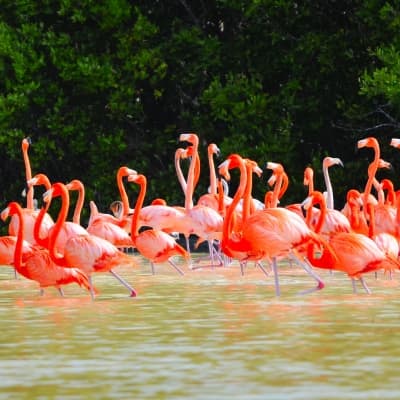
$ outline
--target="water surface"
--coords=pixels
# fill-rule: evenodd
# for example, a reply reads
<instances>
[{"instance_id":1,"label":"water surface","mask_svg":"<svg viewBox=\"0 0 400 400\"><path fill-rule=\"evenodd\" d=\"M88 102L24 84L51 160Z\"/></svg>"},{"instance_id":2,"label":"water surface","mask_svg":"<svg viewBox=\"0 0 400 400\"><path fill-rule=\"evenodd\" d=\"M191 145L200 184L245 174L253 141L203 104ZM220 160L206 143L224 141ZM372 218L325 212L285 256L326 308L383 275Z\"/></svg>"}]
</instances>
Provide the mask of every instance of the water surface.
<instances>
[{"instance_id":1,"label":"water surface","mask_svg":"<svg viewBox=\"0 0 400 400\"><path fill-rule=\"evenodd\" d=\"M349 280L341 273L318 272L326 282L326 289L302 296L297 293L314 286L313 280L302 271L285 263L280 264L281 297L275 298L273 276L265 277L261 271L250 264L242 277L236 264L228 268L189 270L182 277L167 264L156 267L156 275L151 275L148 262L136 256L139 268L120 267L117 271L139 291L138 298L128 298L126 289L110 275L94 275L94 281L101 294L94 301L77 285L65 287L66 298L59 297L56 290L48 289L43 297L39 296L37 284L23 279L15 280L11 268L0 268L0 314L1 322L0 359L0 399L248 399L398 399L400 395L397 375L400 357L398 342L400 304L398 275L391 280L380 273L377 280L372 274L366 278L373 294L353 293Z\"/></svg>"}]
</instances>

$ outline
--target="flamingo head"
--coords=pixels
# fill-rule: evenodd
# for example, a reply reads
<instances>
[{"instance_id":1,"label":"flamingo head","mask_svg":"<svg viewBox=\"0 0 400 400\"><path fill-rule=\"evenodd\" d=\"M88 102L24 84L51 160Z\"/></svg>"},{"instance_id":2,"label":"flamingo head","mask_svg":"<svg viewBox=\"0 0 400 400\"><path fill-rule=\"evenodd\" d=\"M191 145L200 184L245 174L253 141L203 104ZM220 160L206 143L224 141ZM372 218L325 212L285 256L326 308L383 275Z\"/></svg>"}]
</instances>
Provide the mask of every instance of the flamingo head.
<instances>
[{"instance_id":1,"label":"flamingo head","mask_svg":"<svg viewBox=\"0 0 400 400\"><path fill-rule=\"evenodd\" d=\"M111 203L109 208L115 217L119 218L122 216L123 210L123 206L122 201L118 200L116 200Z\"/></svg>"},{"instance_id":2,"label":"flamingo head","mask_svg":"<svg viewBox=\"0 0 400 400\"><path fill-rule=\"evenodd\" d=\"M373 137L368 137L363 139L362 139L357 142L357 148L359 149L365 147L369 147L378 148L379 146L377 139Z\"/></svg>"},{"instance_id":3,"label":"flamingo head","mask_svg":"<svg viewBox=\"0 0 400 400\"><path fill-rule=\"evenodd\" d=\"M83 184L80 180L76 179L73 180L66 184L66 188L69 190L80 190L84 188Z\"/></svg>"},{"instance_id":4,"label":"flamingo head","mask_svg":"<svg viewBox=\"0 0 400 400\"><path fill-rule=\"evenodd\" d=\"M379 159L378 164L378 168L387 169L391 169L392 167L391 163L386 161L382 159Z\"/></svg>"},{"instance_id":5,"label":"flamingo head","mask_svg":"<svg viewBox=\"0 0 400 400\"><path fill-rule=\"evenodd\" d=\"M208 153L209 155L216 154L214 155L219 156L221 152L217 145L214 143L210 143L208 146Z\"/></svg>"},{"instance_id":6,"label":"flamingo head","mask_svg":"<svg viewBox=\"0 0 400 400\"><path fill-rule=\"evenodd\" d=\"M304 171L304 176L303 183L305 186L309 185L309 183L313 181L313 179L314 173L312 168L310 167L306 167Z\"/></svg>"},{"instance_id":7,"label":"flamingo head","mask_svg":"<svg viewBox=\"0 0 400 400\"><path fill-rule=\"evenodd\" d=\"M21 146L23 151L26 151L32 143L31 139L32 138L28 137L22 140Z\"/></svg>"},{"instance_id":8,"label":"flamingo head","mask_svg":"<svg viewBox=\"0 0 400 400\"><path fill-rule=\"evenodd\" d=\"M129 174L128 177L128 182L134 182L140 184L144 183L146 182L146 178L143 174L139 174L135 173L136 174Z\"/></svg>"},{"instance_id":9,"label":"flamingo head","mask_svg":"<svg viewBox=\"0 0 400 400\"><path fill-rule=\"evenodd\" d=\"M251 171L257 175L258 177L262 177L261 176L263 172L263 171L254 160L248 159L246 159L245 162L251 167Z\"/></svg>"},{"instance_id":10,"label":"flamingo head","mask_svg":"<svg viewBox=\"0 0 400 400\"><path fill-rule=\"evenodd\" d=\"M238 168L243 165L244 165L244 161L242 157L240 155L236 154L231 154L225 161L218 166L218 170L220 175L223 176L228 182L230 179L229 169Z\"/></svg>"},{"instance_id":11,"label":"flamingo head","mask_svg":"<svg viewBox=\"0 0 400 400\"><path fill-rule=\"evenodd\" d=\"M328 156L324 158L323 163L323 167L326 168L327 168L334 165L339 165L343 167L344 166L343 163L340 158L330 157Z\"/></svg>"},{"instance_id":12,"label":"flamingo head","mask_svg":"<svg viewBox=\"0 0 400 400\"><path fill-rule=\"evenodd\" d=\"M117 174L119 177L128 176L132 174L137 174L137 171L134 170L126 166L122 166L118 169L118 173Z\"/></svg>"},{"instance_id":13,"label":"flamingo head","mask_svg":"<svg viewBox=\"0 0 400 400\"><path fill-rule=\"evenodd\" d=\"M185 141L190 143L193 145L198 145L199 141L198 136L194 133L184 133L179 136L179 141Z\"/></svg>"},{"instance_id":14,"label":"flamingo head","mask_svg":"<svg viewBox=\"0 0 400 400\"><path fill-rule=\"evenodd\" d=\"M6 208L1 212L0 216L3 221L7 220L8 217L13 215L17 213L17 212L21 210L21 206L16 202L10 202Z\"/></svg>"},{"instance_id":15,"label":"flamingo head","mask_svg":"<svg viewBox=\"0 0 400 400\"><path fill-rule=\"evenodd\" d=\"M392 138L390 144L392 146L396 148L400 148L400 138Z\"/></svg>"},{"instance_id":16,"label":"flamingo head","mask_svg":"<svg viewBox=\"0 0 400 400\"><path fill-rule=\"evenodd\" d=\"M267 162L266 167L266 169L269 169L277 173L283 173L284 171L283 166L281 164L273 162Z\"/></svg>"}]
</instances>

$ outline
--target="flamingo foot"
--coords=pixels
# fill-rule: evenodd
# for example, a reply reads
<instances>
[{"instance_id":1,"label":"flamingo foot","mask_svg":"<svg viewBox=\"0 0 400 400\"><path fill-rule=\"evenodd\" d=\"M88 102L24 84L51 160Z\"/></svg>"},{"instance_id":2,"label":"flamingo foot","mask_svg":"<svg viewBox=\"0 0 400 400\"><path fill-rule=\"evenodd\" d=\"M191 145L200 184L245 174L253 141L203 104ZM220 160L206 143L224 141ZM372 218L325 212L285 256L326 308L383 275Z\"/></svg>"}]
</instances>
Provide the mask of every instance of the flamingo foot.
<instances>
[{"instance_id":1,"label":"flamingo foot","mask_svg":"<svg viewBox=\"0 0 400 400\"><path fill-rule=\"evenodd\" d=\"M137 292L134 290L132 290L129 296L130 297L137 297Z\"/></svg>"},{"instance_id":2,"label":"flamingo foot","mask_svg":"<svg viewBox=\"0 0 400 400\"><path fill-rule=\"evenodd\" d=\"M298 293L299 295L303 295L315 292L319 290L322 290L325 286L324 282L320 281L319 280L317 286L310 289L305 290Z\"/></svg>"}]
</instances>

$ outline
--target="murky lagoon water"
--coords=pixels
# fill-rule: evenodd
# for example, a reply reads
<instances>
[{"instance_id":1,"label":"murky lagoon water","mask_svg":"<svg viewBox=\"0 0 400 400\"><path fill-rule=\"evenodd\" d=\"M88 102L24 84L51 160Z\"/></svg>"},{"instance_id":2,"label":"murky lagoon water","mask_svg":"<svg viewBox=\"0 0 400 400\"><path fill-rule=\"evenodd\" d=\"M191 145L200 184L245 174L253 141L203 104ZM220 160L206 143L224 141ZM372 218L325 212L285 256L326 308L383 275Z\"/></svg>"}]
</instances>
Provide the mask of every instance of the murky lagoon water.
<instances>
[{"instance_id":1,"label":"murky lagoon water","mask_svg":"<svg viewBox=\"0 0 400 400\"><path fill-rule=\"evenodd\" d=\"M156 275L151 275L148 262L135 255L139 261L139 269L123 267L116 270L138 290L139 296L134 299L127 297L127 291L110 275L94 275L94 282L101 293L94 302L76 284L65 287L66 298L60 298L55 290L47 289L45 297L39 297L36 283L22 279L16 281L10 268L0 268L0 307L1 329L0 352L0 399L280 399L398 399L400 395L398 372L400 363L399 328L400 303L398 273L392 281L380 274L376 280L372 274L366 278L373 294L353 294L350 281L343 274L317 270L327 284L323 291L302 296L297 293L314 285L313 280L298 268L280 263L281 298L274 297L273 275L266 277L250 264L243 277L237 265L226 268L193 270L180 277L168 264L156 267Z\"/></svg>"}]
</instances>

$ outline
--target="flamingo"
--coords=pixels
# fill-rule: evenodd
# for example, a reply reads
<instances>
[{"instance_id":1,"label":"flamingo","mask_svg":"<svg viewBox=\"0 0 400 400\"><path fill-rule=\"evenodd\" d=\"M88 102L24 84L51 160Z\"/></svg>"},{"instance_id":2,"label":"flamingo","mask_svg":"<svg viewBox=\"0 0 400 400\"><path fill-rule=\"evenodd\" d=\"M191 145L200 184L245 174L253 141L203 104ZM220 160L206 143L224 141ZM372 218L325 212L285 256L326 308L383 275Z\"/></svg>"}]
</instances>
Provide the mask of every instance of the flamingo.
<instances>
[{"instance_id":1,"label":"flamingo","mask_svg":"<svg viewBox=\"0 0 400 400\"><path fill-rule=\"evenodd\" d=\"M297 262L301 256L302 247L306 245L309 241L314 241L320 244L321 240L306 224L304 220L296 214L282 207L273 207L257 211L250 215L243 224L241 234L239 235L233 235L230 228L233 206L239 199L245 189L245 182L238 186L242 192L237 191L234 197L234 200L228 210L224 224L224 228L222 242L222 250L229 256L235 257L239 254L242 260L253 260L258 261L266 258L272 265L274 271L276 296L280 295L279 283L278 278L276 260L281 257L288 256L294 256ZM223 174L224 170L237 167L242 168L242 177L243 172L243 168L240 155L231 155L226 162L220 165L220 173ZM307 272L318 282L318 286L311 290L318 290L323 288L324 284L321 280L307 264L300 263Z\"/></svg>"},{"instance_id":2,"label":"flamingo","mask_svg":"<svg viewBox=\"0 0 400 400\"><path fill-rule=\"evenodd\" d=\"M227 257L238 259L241 270L241 274L244 275L244 267L247 262L247 253L239 250L235 250L230 247L230 241L234 238L240 237L243 224L252 212L251 196L252 176L253 172L260 176L263 172L254 161L248 159L244 159L237 154L232 154L228 159L219 166L219 173L224 176L226 180L230 181L229 169L238 168L240 172L240 176L239 185L231 203L226 210L223 227L223 231L221 245L221 250ZM260 267L264 274L268 276L267 272L259 260L255 260L255 265ZM243 205L242 212L238 214L238 204L243 199Z\"/></svg>"},{"instance_id":3,"label":"flamingo","mask_svg":"<svg viewBox=\"0 0 400 400\"><path fill-rule=\"evenodd\" d=\"M353 291L356 291L355 284L355 279L359 279L366 292L371 293L363 278L363 274L381 269L400 269L400 264L397 259L385 254L372 239L365 235L353 232L337 232L330 235L329 244L322 247L316 246L315 242L309 242L307 249L307 257L313 266L326 269L336 270L344 272L351 278L353 286ZM321 192L314 191L311 196L307 199L304 205L306 209L312 205L316 204L320 204L321 215L315 230L318 233L322 227L324 217L327 210L326 201ZM316 257L316 249L318 253Z\"/></svg>"},{"instance_id":4,"label":"flamingo","mask_svg":"<svg viewBox=\"0 0 400 400\"><path fill-rule=\"evenodd\" d=\"M24 239L31 243L35 243L33 232L34 223L36 218L38 214L38 211L34 209L33 192L33 187L31 186L28 191L27 196L27 203L26 208L22 208L22 213L24 220L25 229L24 230ZM24 138L22 141L21 146L25 168L26 182L33 178L32 177L31 167L28 152L31 142L30 138ZM8 229L9 236L17 236L19 228L18 223L19 219L17 215L13 215L11 218Z\"/></svg>"},{"instance_id":5,"label":"flamingo","mask_svg":"<svg viewBox=\"0 0 400 400\"><path fill-rule=\"evenodd\" d=\"M63 296L62 286L71 283L76 283L80 286L86 288L89 292L90 288L91 290L87 275L77 268L63 268L52 261L48 250L38 245L30 244L23 239L24 233L24 220L23 211L20 205L15 202L10 202L7 207L2 212L0 217L4 220L15 214L19 220L19 228L15 245L14 260L14 266L20 275L28 279L33 280L39 283L41 295L46 287L56 287L61 295Z\"/></svg>"},{"instance_id":6,"label":"flamingo","mask_svg":"<svg viewBox=\"0 0 400 400\"><path fill-rule=\"evenodd\" d=\"M193 133L181 134L179 140L189 142L192 146L193 154L189 168L187 182L187 186L185 196L185 212L187 223L191 233L195 234L199 239L197 243L207 240L209 248L209 252L212 260L211 266L214 266L214 259L215 251L213 246L213 242L221 239L222 233L223 219L219 212L210 207L204 206L199 204L193 205L193 196L195 185L196 154L198 153L198 148L199 140L197 135Z\"/></svg>"},{"instance_id":7,"label":"flamingo","mask_svg":"<svg viewBox=\"0 0 400 400\"><path fill-rule=\"evenodd\" d=\"M91 289L91 295L93 299L95 295L91 277L93 273L106 272L110 273L129 290L131 297L135 297L137 293L130 285L112 269L122 264L135 265L132 258L118 249L118 248L106 240L90 234L85 230L83 234L77 234L69 237L64 244L63 254L57 248L58 240L63 227L65 225L69 206L69 192L65 185L57 181L44 196L44 201L49 202L52 198L61 197L61 207L54 227L50 233L48 247L52 260L59 265L66 267L73 266L77 266L88 275Z\"/></svg>"},{"instance_id":8,"label":"flamingo","mask_svg":"<svg viewBox=\"0 0 400 400\"><path fill-rule=\"evenodd\" d=\"M136 203L131 226L131 235L132 241L138 251L146 258L150 261L153 273L154 273L154 264L167 261L182 275L185 273L174 263L171 257L176 255L180 255L187 259L189 258L189 253L181 246L176 242L172 236L161 230L157 229L149 229L139 232L139 221L147 187L147 181L145 176L141 174L128 176L128 181L136 183L140 186L140 191Z\"/></svg>"}]
</instances>

